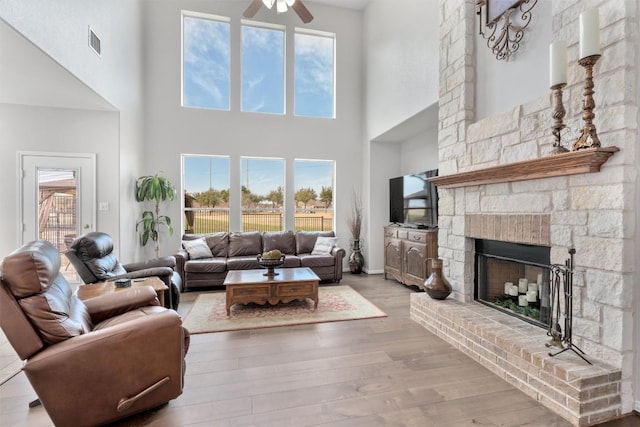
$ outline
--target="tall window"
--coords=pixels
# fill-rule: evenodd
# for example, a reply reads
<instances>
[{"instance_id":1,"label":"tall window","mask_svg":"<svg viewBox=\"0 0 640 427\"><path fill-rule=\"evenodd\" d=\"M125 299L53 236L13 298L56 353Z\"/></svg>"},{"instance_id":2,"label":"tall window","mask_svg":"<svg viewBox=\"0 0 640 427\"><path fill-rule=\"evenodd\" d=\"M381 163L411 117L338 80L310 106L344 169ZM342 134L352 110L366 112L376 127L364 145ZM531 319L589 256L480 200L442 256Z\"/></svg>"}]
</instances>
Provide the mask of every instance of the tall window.
<instances>
[{"instance_id":1,"label":"tall window","mask_svg":"<svg viewBox=\"0 0 640 427\"><path fill-rule=\"evenodd\" d=\"M329 33L305 31L298 28L295 35L295 65L294 92L295 102L294 113L298 116L304 116L330 118L335 118L334 103L335 84L334 69L335 35Z\"/></svg>"},{"instance_id":2,"label":"tall window","mask_svg":"<svg viewBox=\"0 0 640 427\"><path fill-rule=\"evenodd\" d=\"M220 17L189 12L183 12L183 32L182 105L186 107L193 107L226 110L230 110L230 24L228 18Z\"/></svg>"},{"instance_id":3,"label":"tall window","mask_svg":"<svg viewBox=\"0 0 640 427\"><path fill-rule=\"evenodd\" d=\"M279 114L284 114L285 110L284 93L284 56L285 36L284 27L249 24L248 21L243 21L242 30L242 91L241 110L247 112L257 112Z\"/></svg>"},{"instance_id":4,"label":"tall window","mask_svg":"<svg viewBox=\"0 0 640 427\"><path fill-rule=\"evenodd\" d=\"M333 204L334 184L334 162L318 160L294 160L295 201L296 205L295 222L295 230L318 231L328 231L333 230L333 217L334 208Z\"/></svg>"},{"instance_id":5,"label":"tall window","mask_svg":"<svg viewBox=\"0 0 640 427\"><path fill-rule=\"evenodd\" d=\"M229 218L230 158L225 156L211 156L183 155L183 173L185 234L194 233L198 234L225 231L229 231Z\"/></svg>"},{"instance_id":6,"label":"tall window","mask_svg":"<svg viewBox=\"0 0 640 427\"><path fill-rule=\"evenodd\" d=\"M283 229L284 174L284 159L254 158L242 157L241 163L242 219L242 231L278 231Z\"/></svg>"}]
</instances>

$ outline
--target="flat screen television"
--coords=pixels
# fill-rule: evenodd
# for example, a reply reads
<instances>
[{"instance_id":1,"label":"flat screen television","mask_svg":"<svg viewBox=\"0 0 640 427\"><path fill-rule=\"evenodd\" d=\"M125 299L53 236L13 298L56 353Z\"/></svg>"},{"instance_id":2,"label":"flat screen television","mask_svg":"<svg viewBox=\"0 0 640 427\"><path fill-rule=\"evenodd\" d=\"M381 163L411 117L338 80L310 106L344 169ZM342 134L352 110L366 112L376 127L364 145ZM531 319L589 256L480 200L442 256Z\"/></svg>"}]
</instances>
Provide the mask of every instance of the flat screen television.
<instances>
[{"instance_id":1,"label":"flat screen television","mask_svg":"<svg viewBox=\"0 0 640 427\"><path fill-rule=\"evenodd\" d=\"M423 228L436 228L438 223L437 209L438 199L436 186L427 180L427 179L438 175L438 169L417 173L389 179L390 203L390 209L389 222L410 227Z\"/></svg>"}]
</instances>

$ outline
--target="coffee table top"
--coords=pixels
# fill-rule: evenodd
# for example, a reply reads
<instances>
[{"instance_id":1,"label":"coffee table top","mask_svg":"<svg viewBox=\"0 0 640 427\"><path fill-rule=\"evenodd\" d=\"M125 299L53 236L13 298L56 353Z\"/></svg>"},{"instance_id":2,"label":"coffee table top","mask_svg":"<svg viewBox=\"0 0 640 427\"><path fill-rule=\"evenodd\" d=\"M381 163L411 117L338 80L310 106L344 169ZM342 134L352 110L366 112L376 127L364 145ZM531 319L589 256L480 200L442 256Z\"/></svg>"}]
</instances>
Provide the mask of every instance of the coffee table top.
<instances>
[{"instance_id":1,"label":"coffee table top","mask_svg":"<svg viewBox=\"0 0 640 427\"><path fill-rule=\"evenodd\" d=\"M266 283L289 282L313 280L320 281L319 277L309 268L305 267L300 267L296 268L288 268L276 269L277 276L265 276L266 269L236 270L229 271L224 281L224 285L250 284L261 283Z\"/></svg>"}]
</instances>

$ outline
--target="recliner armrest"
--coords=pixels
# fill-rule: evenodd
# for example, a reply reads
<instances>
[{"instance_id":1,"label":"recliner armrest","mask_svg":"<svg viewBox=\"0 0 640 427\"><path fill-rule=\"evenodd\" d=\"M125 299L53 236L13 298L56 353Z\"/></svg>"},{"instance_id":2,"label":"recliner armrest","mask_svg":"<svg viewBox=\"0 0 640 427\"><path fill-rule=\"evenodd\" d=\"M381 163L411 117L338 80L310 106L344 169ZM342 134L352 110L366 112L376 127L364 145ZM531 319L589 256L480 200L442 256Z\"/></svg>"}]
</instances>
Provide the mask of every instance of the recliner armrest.
<instances>
[{"instance_id":1,"label":"recliner armrest","mask_svg":"<svg viewBox=\"0 0 640 427\"><path fill-rule=\"evenodd\" d=\"M162 279L166 282L165 277L169 277L170 278L174 271L171 267L153 267L140 270L133 271L126 273L110 277L108 280L115 280L121 278L130 278L132 279L150 277L158 277Z\"/></svg>"},{"instance_id":2,"label":"recliner armrest","mask_svg":"<svg viewBox=\"0 0 640 427\"><path fill-rule=\"evenodd\" d=\"M152 268L157 267L168 267L172 269L176 266L176 261L175 257L171 256L167 256L146 261L124 264L123 267L127 272L131 272L139 270Z\"/></svg>"},{"instance_id":3,"label":"recliner armrest","mask_svg":"<svg viewBox=\"0 0 640 427\"><path fill-rule=\"evenodd\" d=\"M84 301L92 321L95 324L114 316L142 307L149 306L156 306L160 305L156 293L151 286L144 286L122 290L116 293L107 294L99 297L89 299ZM83 285L87 287L92 285Z\"/></svg>"}]
</instances>

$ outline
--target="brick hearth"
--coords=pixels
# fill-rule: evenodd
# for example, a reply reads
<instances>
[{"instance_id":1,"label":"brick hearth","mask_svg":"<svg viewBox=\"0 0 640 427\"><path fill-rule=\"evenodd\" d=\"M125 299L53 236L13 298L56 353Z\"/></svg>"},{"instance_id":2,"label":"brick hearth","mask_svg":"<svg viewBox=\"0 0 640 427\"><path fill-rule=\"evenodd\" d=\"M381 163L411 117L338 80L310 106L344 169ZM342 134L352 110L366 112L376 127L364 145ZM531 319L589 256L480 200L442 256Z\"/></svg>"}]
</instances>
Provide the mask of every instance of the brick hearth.
<instances>
[{"instance_id":1,"label":"brick hearth","mask_svg":"<svg viewBox=\"0 0 640 427\"><path fill-rule=\"evenodd\" d=\"M411 295L410 317L439 337L443 339L534 399L553 410L575 425L582 426L592 425L621 415L621 370L591 359L593 365L589 365L569 350L553 358L548 355L549 349L544 346L549 340L545 330L477 303L463 303L450 299L439 301L433 300L423 293L415 293Z\"/></svg>"}]
</instances>

